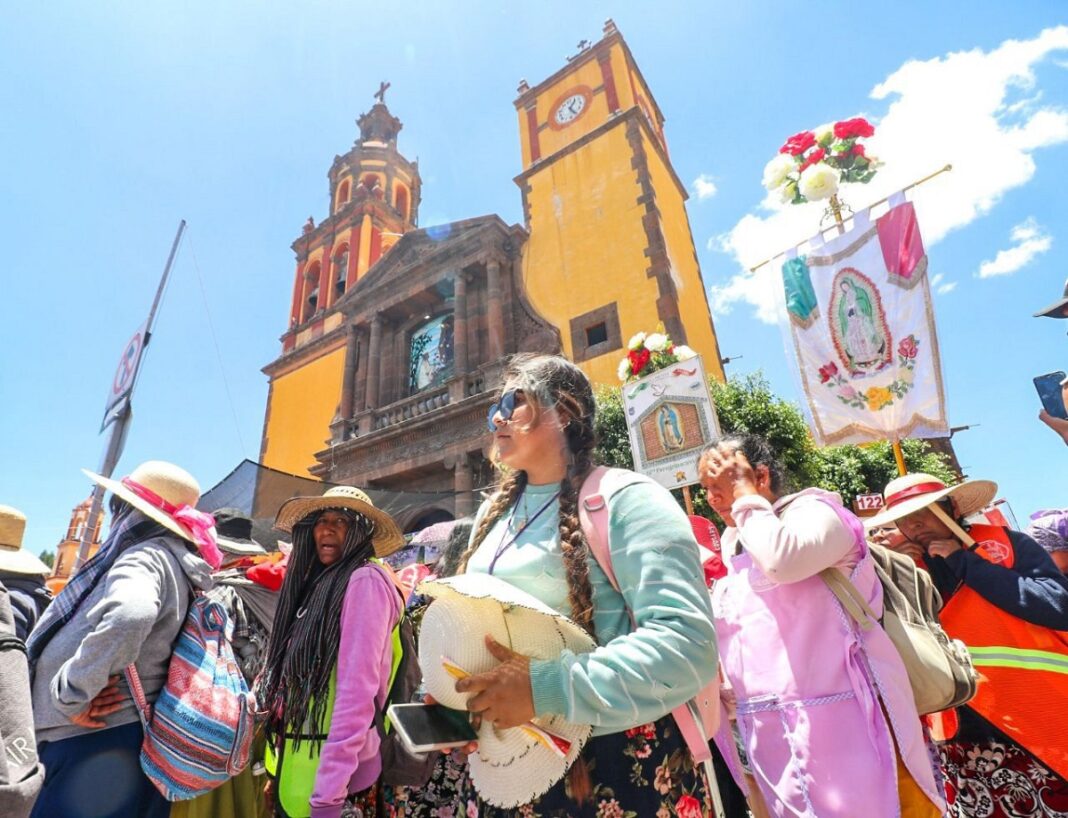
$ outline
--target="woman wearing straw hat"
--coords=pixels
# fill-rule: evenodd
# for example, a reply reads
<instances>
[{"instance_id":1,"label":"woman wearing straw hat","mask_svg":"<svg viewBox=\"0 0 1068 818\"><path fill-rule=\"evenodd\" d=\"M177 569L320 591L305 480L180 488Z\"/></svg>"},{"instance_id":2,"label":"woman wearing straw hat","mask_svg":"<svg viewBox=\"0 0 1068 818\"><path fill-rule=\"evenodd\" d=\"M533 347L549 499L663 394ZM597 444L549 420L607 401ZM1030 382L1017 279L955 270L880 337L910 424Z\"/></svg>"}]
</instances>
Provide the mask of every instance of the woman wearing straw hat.
<instances>
[{"instance_id":1,"label":"woman wearing straw hat","mask_svg":"<svg viewBox=\"0 0 1068 818\"><path fill-rule=\"evenodd\" d=\"M404 605L388 571L374 559L390 555L405 544L396 522L358 489L344 486L331 489L320 497L296 497L281 505L275 527L292 534L293 549L281 592L258 697L267 714L268 772L273 776L266 789L267 799L275 804L275 814L292 818L337 818L345 814L375 814L380 763L376 713L384 706L393 662L392 634Z\"/></svg>"},{"instance_id":2,"label":"woman wearing straw hat","mask_svg":"<svg viewBox=\"0 0 1068 818\"><path fill-rule=\"evenodd\" d=\"M22 542L26 521L25 516L18 510L8 506L0 505L0 583L9 591L17 638L25 641L41 614L51 601L51 595L44 583L44 578L51 573L49 567L37 557L23 549Z\"/></svg>"},{"instance_id":3,"label":"woman wearing straw hat","mask_svg":"<svg viewBox=\"0 0 1068 818\"><path fill-rule=\"evenodd\" d=\"M90 478L110 491L112 519L108 539L72 579L42 616L26 645L33 668L33 708L41 758L46 770L45 784L32 814L37 818L95 818L137 816L166 818L170 805L141 772L139 760L143 734L138 712L121 675L127 664L135 663L148 702L154 702L167 677L173 645L184 621L194 591L211 587L210 570L221 561L212 531L213 518L194 510L201 490L192 476L173 464L149 460L119 482L86 471Z\"/></svg>"},{"instance_id":4,"label":"woman wearing straw hat","mask_svg":"<svg viewBox=\"0 0 1068 818\"><path fill-rule=\"evenodd\" d=\"M1024 533L985 524L968 524L963 519L986 508L994 498L998 487L991 481L975 480L948 487L932 475L917 473L896 478L885 487L885 510L865 522L871 529L894 523L913 546L922 549L921 557L944 601L939 620L949 636L966 643L980 677L976 697L954 713L938 714L934 726L940 745L952 816L1024 817L1068 814L1068 740L1065 736L1063 714L1068 707L1068 582L1041 546Z\"/></svg>"},{"instance_id":5,"label":"woman wearing straw hat","mask_svg":"<svg viewBox=\"0 0 1068 818\"><path fill-rule=\"evenodd\" d=\"M854 585L878 614L882 612L882 591L858 519L845 509L836 494L812 488L784 496L785 471L768 442L755 434L729 435L704 453L700 462L701 481L711 505L728 524L721 543L729 574L714 585L713 600L723 671L735 695L736 724L761 798L775 816L865 816L869 818L935 818L946 806L901 657L881 626L863 632L844 612L821 574L830 568ZM726 732L716 739L737 774L740 764Z\"/></svg>"},{"instance_id":6,"label":"woman wearing straw hat","mask_svg":"<svg viewBox=\"0 0 1068 818\"><path fill-rule=\"evenodd\" d=\"M588 654L565 651L555 658L531 660L493 641L486 645L500 662L493 670L458 681L456 689L467 695L467 707L502 730L523 725L532 719L559 716L574 724L593 725L593 736L568 775L543 794L513 809L481 805L482 818L525 815L582 817L600 815L680 816L691 818L709 814L709 792L703 769L696 766L669 713L716 678L715 634L697 550L687 518L667 490L639 476L606 497L613 569L623 593L618 592L592 556L579 519L579 493L592 469L595 403L588 378L574 364L557 356L519 356L509 363L501 396L488 416L499 460L508 470L499 490L480 509L470 545L461 561L461 572L493 575L527 592L553 610L571 619L600 646Z\"/></svg>"}]
</instances>

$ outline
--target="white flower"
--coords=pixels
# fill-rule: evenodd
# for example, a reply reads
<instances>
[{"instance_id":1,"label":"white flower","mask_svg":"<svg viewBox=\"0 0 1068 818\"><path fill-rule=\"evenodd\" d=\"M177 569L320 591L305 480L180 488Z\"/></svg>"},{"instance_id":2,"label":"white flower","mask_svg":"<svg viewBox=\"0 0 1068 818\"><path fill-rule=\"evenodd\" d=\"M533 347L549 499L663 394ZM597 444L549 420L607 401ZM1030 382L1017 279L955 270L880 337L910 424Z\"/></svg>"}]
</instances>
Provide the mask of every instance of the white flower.
<instances>
[{"instance_id":1,"label":"white flower","mask_svg":"<svg viewBox=\"0 0 1068 818\"><path fill-rule=\"evenodd\" d=\"M779 190L780 197L780 201L785 204L793 203L792 202L797 191L797 182L791 179Z\"/></svg>"},{"instance_id":2,"label":"white flower","mask_svg":"<svg viewBox=\"0 0 1068 818\"><path fill-rule=\"evenodd\" d=\"M617 372L618 377L620 381L625 383L631 375L631 365L629 359L623 358L620 362Z\"/></svg>"},{"instance_id":3,"label":"white flower","mask_svg":"<svg viewBox=\"0 0 1068 818\"><path fill-rule=\"evenodd\" d=\"M667 336L661 333L652 333L647 335L645 342L645 348L652 352L660 352L666 350L669 342Z\"/></svg>"},{"instance_id":4,"label":"white flower","mask_svg":"<svg viewBox=\"0 0 1068 818\"><path fill-rule=\"evenodd\" d=\"M778 154L768 162L764 169L763 176L763 185L769 191L777 189L786 181L787 177L797 166L795 159L791 156L786 154Z\"/></svg>"},{"instance_id":5,"label":"white flower","mask_svg":"<svg viewBox=\"0 0 1068 818\"><path fill-rule=\"evenodd\" d=\"M806 169L801 175L799 185L799 190L804 197L811 201L826 199L837 193L838 189L840 174L838 170L823 163L818 163Z\"/></svg>"},{"instance_id":6,"label":"white flower","mask_svg":"<svg viewBox=\"0 0 1068 818\"><path fill-rule=\"evenodd\" d=\"M685 345L676 345L673 352L679 361L684 361L693 358L697 355L696 351Z\"/></svg>"},{"instance_id":7,"label":"white flower","mask_svg":"<svg viewBox=\"0 0 1068 818\"><path fill-rule=\"evenodd\" d=\"M633 350L639 349L646 340L646 333L640 332L631 337L628 343L628 349Z\"/></svg>"},{"instance_id":8,"label":"white flower","mask_svg":"<svg viewBox=\"0 0 1068 818\"><path fill-rule=\"evenodd\" d=\"M827 123L813 130L818 145L825 148L834 140L833 123Z\"/></svg>"}]
</instances>

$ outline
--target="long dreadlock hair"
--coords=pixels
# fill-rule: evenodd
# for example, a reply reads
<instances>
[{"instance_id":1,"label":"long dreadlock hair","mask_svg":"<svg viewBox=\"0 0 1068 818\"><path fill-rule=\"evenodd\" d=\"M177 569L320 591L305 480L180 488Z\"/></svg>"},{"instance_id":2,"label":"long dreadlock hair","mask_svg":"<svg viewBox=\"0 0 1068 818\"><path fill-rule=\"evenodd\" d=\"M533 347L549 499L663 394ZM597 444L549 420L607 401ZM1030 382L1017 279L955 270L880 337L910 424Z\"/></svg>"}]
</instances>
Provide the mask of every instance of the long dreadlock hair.
<instances>
[{"instance_id":1,"label":"long dreadlock hair","mask_svg":"<svg viewBox=\"0 0 1068 818\"><path fill-rule=\"evenodd\" d=\"M330 726L324 724L330 679L338 654L342 604L351 574L373 556L374 523L363 515L344 509L317 510L294 525L292 535L293 550L281 591L260 687L260 699L267 712L266 734L273 747L289 733L297 747L310 734L317 750ZM319 561L313 535L314 526L320 515L328 510L345 514L350 522L340 558L324 568Z\"/></svg>"},{"instance_id":2,"label":"long dreadlock hair","mask_svg":"<svg viewBox=\"0 0 1068 818\"><path fill-rule=\"evenodd\" d=\"M561 552L566 571L569 603L573 620L596 639L593 617L592 588L589 577L589 548L578 517L578 496L583 483L593 467L592 455L596 442L594 426L595 404L591 385L584 373L570 361L560 356L521 354L511 359L504 373L504 382L511 388L522 389L534 411L533 425L540 421L542 413L555 408L559 414L569 454L568 471L560 485L559 514L559 536ZM509 472L491 499L490 505L461 560L459 572L465 571L468 562L494 525L516 500L528 481L524 470Z\"/></svg>"}]
</instances>

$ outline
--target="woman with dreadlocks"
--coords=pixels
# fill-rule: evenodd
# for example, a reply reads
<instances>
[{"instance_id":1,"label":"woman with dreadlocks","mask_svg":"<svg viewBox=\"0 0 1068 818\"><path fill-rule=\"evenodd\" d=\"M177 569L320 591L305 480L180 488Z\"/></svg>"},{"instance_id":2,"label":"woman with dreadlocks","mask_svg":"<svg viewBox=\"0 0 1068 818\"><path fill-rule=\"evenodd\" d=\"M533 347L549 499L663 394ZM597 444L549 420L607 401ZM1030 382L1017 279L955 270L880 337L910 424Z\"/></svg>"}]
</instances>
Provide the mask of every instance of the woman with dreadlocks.
<instances>
[{"instance_id":1,"label":"woman with dreadlocks","mask_svg":"<svg viewBox=\"0 0 1068 818\"><path fill-rule=\"evenodd\" d=\"M375 815L376 783L381 771L377 717L385 703L392 663L392 632L402 614L402 600L388 572L373 559L386 556L404 545L403 537L392 517L375 507L362 490L338 486L320 497L297 497L282 505L274 525L292 534L293 549L280 597L258 698L266 711L269 780L264 793L279 817L295 818L339 818L344 815Z\"/></svg>"},{"instance_id":2,"label":"woman with dreadlocks","mask_svg":"<svg viewBox=\"0 0 1068 818\"><path fill-rule=\"evenodd\" d=\"M709 600L691 528L685 515L667 490L635 473L602 495L607 504L611 564L621 592L616 590L592 554L579 518L579 495L593 468L595 405L590 383L578 367L557 356L518 356L507 367L503 392L488 416L499 461L508 469L498 491L481 507L460 571L493 574L531 593L584 627L601 647L585 655L564 654L553 660L531 660L487 639L487 646L501 663L492 670L457 682L457 690L470 693L468 709L501 728L518 726L537 716L560 714L573 723L594 725L593 737L565 779L531 803L509 810L482 804L482 818L537 815L546 818L590 818L613 815L701 818L711 812L705 771L694 762L670 713L716 677L717 653Z\"/></svg>"}]
</instances>

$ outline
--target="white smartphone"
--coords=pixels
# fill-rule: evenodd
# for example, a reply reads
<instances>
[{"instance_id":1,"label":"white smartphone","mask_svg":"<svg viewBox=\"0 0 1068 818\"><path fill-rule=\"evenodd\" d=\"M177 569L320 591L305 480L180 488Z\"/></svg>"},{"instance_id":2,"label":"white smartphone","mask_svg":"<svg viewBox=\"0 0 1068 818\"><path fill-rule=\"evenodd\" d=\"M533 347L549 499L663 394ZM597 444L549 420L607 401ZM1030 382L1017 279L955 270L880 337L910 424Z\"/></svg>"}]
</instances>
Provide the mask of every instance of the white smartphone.
<instances>
[{"instance_id":1,"label":"white smartphone","mask_svg":"<svg viewBox=\"0 0 1068 818\"><path fill-rule=\"evenodd\" d=\"M444 751L463 746L477 739L477 734L470 723L470 714L466 711L455 710L438 704L394 704L389 707L387 713L393 727L409 751L418 754L434 751Z\"/></svg>"}]
</instances>

